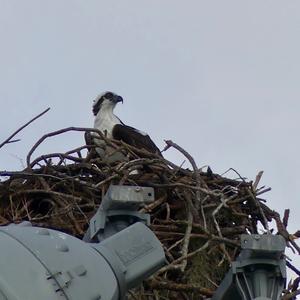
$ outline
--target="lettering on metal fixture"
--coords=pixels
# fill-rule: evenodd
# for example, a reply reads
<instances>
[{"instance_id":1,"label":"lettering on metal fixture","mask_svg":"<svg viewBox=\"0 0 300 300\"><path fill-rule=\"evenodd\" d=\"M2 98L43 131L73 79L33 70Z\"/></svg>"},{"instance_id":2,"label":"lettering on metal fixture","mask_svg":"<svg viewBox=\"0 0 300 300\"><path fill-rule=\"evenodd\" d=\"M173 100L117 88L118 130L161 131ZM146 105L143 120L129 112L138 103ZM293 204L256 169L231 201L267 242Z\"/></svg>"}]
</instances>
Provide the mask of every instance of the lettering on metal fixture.
<instances>
[{"instance_id":1,"label":"lettering on metal fixture","mask_svg":"<svg viewBox=\"0 0 300 300\"><path fill-rule=\"evenodd\" d=\"M143 256L150 252L153 248L154 249L153 245L149 242L144 243L136 240L132 247L123 251L121 250L117 250L116 253L124 264L125 265L127 265L138 258Z\"/></svg>"}]
</instances>

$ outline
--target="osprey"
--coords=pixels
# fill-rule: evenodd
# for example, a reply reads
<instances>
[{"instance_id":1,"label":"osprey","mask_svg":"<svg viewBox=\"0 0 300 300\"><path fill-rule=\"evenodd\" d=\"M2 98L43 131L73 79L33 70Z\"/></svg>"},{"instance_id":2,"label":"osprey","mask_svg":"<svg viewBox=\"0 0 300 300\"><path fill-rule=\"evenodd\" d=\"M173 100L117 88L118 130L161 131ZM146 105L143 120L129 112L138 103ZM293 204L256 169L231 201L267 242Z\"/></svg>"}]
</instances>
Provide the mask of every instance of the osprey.
<instances>
[{"instance_id":1,"label":"osprey","mask_svg":"<svg viewBox=\"0 0 300 300\"><path fill-rule=\"evenodd\" d=\"M145 133L130 126L125 125L113 112L115 107L119 102L123 102L123 98L115 93L110 92L106 92L98 97L94 100L93 108L92 110L95 117L94 124L94 128L99 130L105 135L109 138L120 140L139 149L144 149L150 152L155 153L161 155L160 151L151 139L148 134ZM107 155L107 150L103 150L104 141L97 139L93 139L93 141L98 146L96 149L97 152L102 158ZM86 135L87 144L91 144L91 137ZM90 135L95 136L93 133Z\"/></svg>"}]
</instances>

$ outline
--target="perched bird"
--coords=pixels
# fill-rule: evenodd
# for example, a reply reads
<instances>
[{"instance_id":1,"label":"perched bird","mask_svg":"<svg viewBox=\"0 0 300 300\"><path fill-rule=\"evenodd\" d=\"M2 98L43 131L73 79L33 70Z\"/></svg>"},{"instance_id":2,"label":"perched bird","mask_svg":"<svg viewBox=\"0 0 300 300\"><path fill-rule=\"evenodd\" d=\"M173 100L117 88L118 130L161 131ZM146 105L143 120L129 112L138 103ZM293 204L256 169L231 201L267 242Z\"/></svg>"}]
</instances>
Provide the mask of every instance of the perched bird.
<instances>
[{"instance_id":1,"label":"perched bird","mask_svg":"<svg viewBox=\"0 0 300 300\"><path fill-rule=\"evenodd\" d=\"M130 126L125 125L114 113L114 109L118 102L123 102L123 98L115 93L110 92L106 92L99 96L94 100L93 109L93 113L95 117L94 124L94 128L100 130L107 138L111 138L122 141L139 149L144 149L150 152L155 153L161 155L160 151L153 141L151 139L149 135L137 129ZM112 149L107 149L107 146L103 140L95 139L93 134L87 134L85 136L87 144L95 143L97 147L96 150L98 154L101 158L107 157L108 151ZM119 158L117 157L111 160L123 160L124 156Z\"/></svg>"}]
</instances>

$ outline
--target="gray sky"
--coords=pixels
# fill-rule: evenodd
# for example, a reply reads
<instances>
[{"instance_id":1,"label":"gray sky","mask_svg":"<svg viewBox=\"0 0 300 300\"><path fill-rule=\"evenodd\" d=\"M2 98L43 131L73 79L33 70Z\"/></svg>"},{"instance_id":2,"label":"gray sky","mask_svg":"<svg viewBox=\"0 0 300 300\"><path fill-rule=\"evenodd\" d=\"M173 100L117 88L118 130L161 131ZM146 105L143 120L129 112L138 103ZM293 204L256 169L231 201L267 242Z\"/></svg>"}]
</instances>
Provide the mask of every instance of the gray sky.
<instances>
[{"instance_id":1,"label":"gray sky","mask_svg":"<svg viewBox=\"0 0 300 300\"><path fill-rule=\"evenodd\" d=\"M209 164L215 172L222 173L231 167L252 180L260 169L265 171L262 183L273 188L267 197L269 206L282 213L285 207L292 209L290 231L300 228L297 217L300 213L299 200L299 147L300 87L299 82L300 54L300 1L261 1L225 1L133 0L129 1L73 0L0 0L0 100L1 106L0 131L0 142L15 130L47 107L52 110L18 135L23 141L0 148L0 169L20 169L27 153L35 141L47 132L70 126L92 127L91 104L96 95L106 90L111 90L123 96L125 102L117 108L118 116L126 123L149 133L160 148L164 146L163 139L171 139L189 151L200 167ZM69 134L63 138L51 139L36 154L68 150L83 143L80 134ZM179 164L183 159L174 150L165 155Z\"/></svg>"}]
</instances>

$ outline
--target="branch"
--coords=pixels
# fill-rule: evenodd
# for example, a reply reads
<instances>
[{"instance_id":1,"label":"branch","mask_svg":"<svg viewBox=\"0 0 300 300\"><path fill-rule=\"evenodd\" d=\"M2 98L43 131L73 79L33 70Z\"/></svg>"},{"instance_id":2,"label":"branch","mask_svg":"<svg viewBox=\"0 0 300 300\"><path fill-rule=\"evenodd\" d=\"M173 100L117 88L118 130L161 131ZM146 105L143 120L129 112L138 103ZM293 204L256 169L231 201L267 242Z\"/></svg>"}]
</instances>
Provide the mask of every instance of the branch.
<instances>
[{"instance_id":1,"label":"branch","mask_svg":"<svg viewBox=\"0 0 300 300\"><path fill-rule=\"evenodd\" d=\"M26 159L28 169L29 168L31 168L30 163L31 157L34 152L41 143L46 139L50 137L54 136L70 131L86 131L98 133L100 137L104 139L105 138L103 134L99 130L91 128L73 127L69 127L63 129L48 133L49 134L46 134L39 139L29 152Z\"/></svg>"},{"instance_id":2,"label":"branch","mask_svg":"<svg viewBox=\"0 0 300 300\"><path fill-rule=\"evenodd\" d=\"M188 152L178 145L170 140L165 140L165 142L167 145L164 150L166 150L170 147L174 147L176 149L180 152L188 159L192 166L194 171L195 180L196 180L197 187L201 188L203 184L202 180L200 176L199 170L194 159L193 158ZM202 204L201 196L200 191L196 191L196 200L195 207L197 211L199 211L198 210ZM204 217L205 216L201 216L203 217L204 226L206 229L206 221Z\"/></svg>"},{"instance_id":3,"label":"branch","mask_svg":"<svg viewBox=\"0 0 300 300\"><path fill-rule=\"evenodd\" d=\"M46 113L51 109L49 108L48 108L41 113L32 119L22 126L17 130L3 142L0 144L0 148L1 148L6 144L19 141L20 140L12 140L14 141L10 140L22 130L37 119Z\"/></svg>"}]
</instances>

